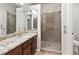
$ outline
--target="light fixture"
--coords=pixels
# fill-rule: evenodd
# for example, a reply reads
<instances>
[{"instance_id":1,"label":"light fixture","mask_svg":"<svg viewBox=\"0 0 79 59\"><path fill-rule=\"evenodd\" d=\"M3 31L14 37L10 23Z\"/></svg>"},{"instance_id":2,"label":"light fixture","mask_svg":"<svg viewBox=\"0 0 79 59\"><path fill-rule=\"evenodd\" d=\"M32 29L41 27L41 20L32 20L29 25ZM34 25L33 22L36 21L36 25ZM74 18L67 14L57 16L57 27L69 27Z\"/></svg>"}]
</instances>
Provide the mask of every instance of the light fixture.
<instances>
[{"instance_id":1,"label":"light fixture","mask_svg":"<svg viewBox=\"0 0 79 59\"><path fill-rule=\"evenodd\" d=\"M19 6L23 6L25 4L23 3L15 3Z\"/></svg>"},{"instance_id":2,"label":"light fixture","mask_svg":"<svg viewBox=\"0 0 79 59\"><path fill-rule=\"evenodd\" d=\"M24 3L19 3L20 5L24 5Z\"/></svg>"}]
</instances>

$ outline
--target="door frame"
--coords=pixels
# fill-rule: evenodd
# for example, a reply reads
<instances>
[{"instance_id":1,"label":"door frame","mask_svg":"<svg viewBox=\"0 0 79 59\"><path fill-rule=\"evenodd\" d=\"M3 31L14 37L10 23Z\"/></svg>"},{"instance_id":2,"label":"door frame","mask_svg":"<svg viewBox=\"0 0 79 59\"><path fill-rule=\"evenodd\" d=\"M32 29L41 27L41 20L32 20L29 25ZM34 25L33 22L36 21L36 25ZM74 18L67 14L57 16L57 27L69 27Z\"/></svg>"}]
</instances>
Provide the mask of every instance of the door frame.
<instances>
[{"instance_id":1,"label":"door frame","mask_svg":"<svg viewBox=\"0 0 79 59\"><path fill-rule=\"evenodd\" d=\"M70 3L62 3L62 6L61 11L62 9L61 16L61 32L62 30L61 35L61 42L62 50L62 54L68 55L72 55L73 53L73 43L72 30L72 15L71 17L72 13L71 14L72 10L72 4Z\"/></svg>"}]
</instances>

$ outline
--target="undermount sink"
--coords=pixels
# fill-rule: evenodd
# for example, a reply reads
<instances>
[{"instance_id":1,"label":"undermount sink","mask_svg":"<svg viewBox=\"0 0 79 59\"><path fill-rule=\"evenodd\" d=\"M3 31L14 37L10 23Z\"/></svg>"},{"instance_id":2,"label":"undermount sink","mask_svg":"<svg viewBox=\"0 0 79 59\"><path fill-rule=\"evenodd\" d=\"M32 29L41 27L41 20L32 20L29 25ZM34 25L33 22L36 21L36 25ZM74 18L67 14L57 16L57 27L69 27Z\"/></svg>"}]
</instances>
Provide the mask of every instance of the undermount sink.
<instances>
[{"instance_id":1,"label":"undermount sink","mask_svg":"<svg viewBox=\"0 0 79 59\"><path fill-rule=\"evenodd\" d=\"M8 41L3 44L0 44L0 46L7 46L15 42L11 41Z\"/></svg>"},{"instance_id":2,"label":"undermount sink","mask_svg":"<svg viewBox=\"0 0 79 59\"><path fill-rule=\"evenodd\" d=\"M28 39L29 35L25 35L25 34L21 36L19 36L12 38L5 40L5 42L0 43L0 50L2 50L9 46L12 46L13 42L15 44L16 43L27 37Z\"/></svg>"},{"instance_id":3,"label":"undermount sink","mask_svg":"<svg viewBox=\"0 0 79 59\"><path fill-rule=\"evenodd\" d=\"M4 50L6 47L7 46L1 45L0 46L0 50Z\"/></svg>"}]
</instances>

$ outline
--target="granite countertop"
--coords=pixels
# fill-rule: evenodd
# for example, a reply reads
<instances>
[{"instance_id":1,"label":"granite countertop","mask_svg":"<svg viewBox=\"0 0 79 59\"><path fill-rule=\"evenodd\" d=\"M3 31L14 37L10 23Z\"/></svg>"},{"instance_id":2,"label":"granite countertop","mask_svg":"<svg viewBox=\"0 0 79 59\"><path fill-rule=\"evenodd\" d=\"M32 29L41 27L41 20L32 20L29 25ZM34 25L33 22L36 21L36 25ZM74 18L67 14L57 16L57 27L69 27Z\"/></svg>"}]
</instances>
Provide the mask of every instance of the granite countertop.
<instances>
[{"instance_id":1,"label":"granite countertop","mask_svg":"<svg viewBox=\"0 0 79 59\"><path fill-rule=\"evenodd\" d=\"M28 32L30 33L25 33L21 35L15 37L9 38L8 38L5 40L0 41L0 55L3 55L15 48L24 42L28 40L34 36L38 34L34 33Z\"/></svg>"}]
</instances>

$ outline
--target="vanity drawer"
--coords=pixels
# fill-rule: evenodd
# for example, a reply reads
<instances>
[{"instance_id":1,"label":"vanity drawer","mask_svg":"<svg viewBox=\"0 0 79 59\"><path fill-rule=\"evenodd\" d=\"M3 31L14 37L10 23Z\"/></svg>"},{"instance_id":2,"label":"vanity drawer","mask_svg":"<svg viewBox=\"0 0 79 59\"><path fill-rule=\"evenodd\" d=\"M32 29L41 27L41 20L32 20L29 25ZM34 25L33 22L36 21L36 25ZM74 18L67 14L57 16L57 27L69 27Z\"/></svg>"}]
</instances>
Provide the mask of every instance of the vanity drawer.
<instances>
[{"instance_id":1,"label":"vanity drawer","mask_svg":"<svg viewBox=\"0 0 79 59\"><path fill-rule=\"evenodd\" d=\"M29 46L23 50L23 55L31 55L31 45Z\"/></svg>"},{"instance_id":2,"label":"vanity drawer","mask_svg":"<svg viewBox=\"0 0 79 59\"><path fill-rule=\"evenodd\" d=\"M21 45L17 47L6 54L7 55L22 55L22 45Z\"/></svg>"}]
</instances>

